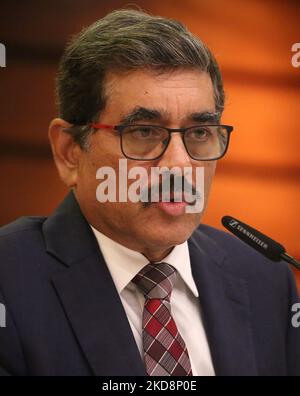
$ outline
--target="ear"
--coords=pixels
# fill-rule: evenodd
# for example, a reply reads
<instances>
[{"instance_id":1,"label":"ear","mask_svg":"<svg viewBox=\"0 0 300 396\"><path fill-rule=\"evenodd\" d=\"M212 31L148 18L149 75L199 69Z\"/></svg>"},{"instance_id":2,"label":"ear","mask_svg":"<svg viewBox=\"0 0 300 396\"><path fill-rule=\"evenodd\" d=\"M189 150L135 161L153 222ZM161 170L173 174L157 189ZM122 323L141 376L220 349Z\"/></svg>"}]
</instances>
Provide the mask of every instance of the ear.
<instances>
[{"instance_id":1,"label":"ear","mask_svg":"<svg viewBox=\"0 0 300 396\"><path fill-rule=\"evenodd\" d=\"M72 125L61 119L56 117L50 124L48 132L48 136L50 141L54 160L58 170L61 179L68 187L72 187L76 186L78 173L79 162L82 151L78 144L74 142L73 138L65 129L70 127Z\"/></svg>"}]
</instances>

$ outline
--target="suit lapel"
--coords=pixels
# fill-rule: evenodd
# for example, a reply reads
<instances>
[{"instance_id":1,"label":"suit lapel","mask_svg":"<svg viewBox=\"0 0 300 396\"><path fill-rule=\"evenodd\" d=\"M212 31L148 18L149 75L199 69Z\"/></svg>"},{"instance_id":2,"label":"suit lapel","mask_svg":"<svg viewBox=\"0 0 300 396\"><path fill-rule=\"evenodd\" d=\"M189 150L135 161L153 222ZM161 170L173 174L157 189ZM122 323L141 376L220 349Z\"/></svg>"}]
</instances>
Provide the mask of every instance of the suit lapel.
<instances>
[{"instance_id":1,"label":"suit lapel","mask_svg":"<svg viewBox=\"0 0 300 396\"><path fill-rule=\"evenodd\" d=\"M247 284L245 280L236 278L227 272L225 263L226 261L226 254L209 238L200 231L196 231L192 238L189 241L189 247L193 276L198 289L200 302L202 310L202 315L210 348L216 375L257 375L257 370L256 366L250 321L250 310L247 289Z\"/></svg>"},{"instance_id":2,"label":"suit lapel","mask_svg":"<svg viewBox=\"0 0 300 396\"><path fill-rule=\"evenodd\" d=\"M112 279L100 251L93 233L83 216L72 192L52 217L45 222L43 231L45 235L48 253L54 256L64 264L59 271L52 276L53 285L71 326L89 365L95 375L145 375L144 367L122 304Z\"/></svg>"},{"instance_id":3,"label":"suit lapel","mask_svg":"<svg viewBox=\"0 0 300 396\"><path fill-rule=\"evenodd\" d=\"M94 375L146 375L145 370L123 307L94 235L81 212L73 193L70 193L54 214L45 221L43 228L47 252L64 264L52 277L53 285L80 346ZM188 241L193 275L199 294L203 319L215 369L217 375L257 375L250 323L250 311L246 281L235 277L226 270L226 260L225 253L214 242L201 231L196 231Z\"/></svg>"}]
</instances>

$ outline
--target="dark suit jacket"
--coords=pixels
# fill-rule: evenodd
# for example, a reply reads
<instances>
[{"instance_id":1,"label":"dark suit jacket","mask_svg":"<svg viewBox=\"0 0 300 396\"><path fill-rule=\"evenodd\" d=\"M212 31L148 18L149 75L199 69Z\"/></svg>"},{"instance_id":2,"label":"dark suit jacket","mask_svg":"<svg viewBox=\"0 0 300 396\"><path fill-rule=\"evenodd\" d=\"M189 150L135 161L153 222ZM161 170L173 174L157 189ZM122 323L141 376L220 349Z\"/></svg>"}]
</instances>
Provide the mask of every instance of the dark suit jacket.
<instances>
[{"instance_id":1,"label":"dark suit jacket","mask_svg":"<svg viewBox=\"0 0 300 396\"><path fill-rule=\"evenodd\" d=\"M6 306L6 327L0 328L0 373L16 375L145 375L145 370L121 302L94 235L82 214L74 196L71 192L51 217L30 217L22 218L2 228L0 232L0 302ZM217 375L300 375L300 328L293 328L291 324L291 305L299 300L290 270L284 263L272 263L232 236L202 224L188 240L193 276L199 292L203 318L215 370Z\"/></svg>"}]
</instances>

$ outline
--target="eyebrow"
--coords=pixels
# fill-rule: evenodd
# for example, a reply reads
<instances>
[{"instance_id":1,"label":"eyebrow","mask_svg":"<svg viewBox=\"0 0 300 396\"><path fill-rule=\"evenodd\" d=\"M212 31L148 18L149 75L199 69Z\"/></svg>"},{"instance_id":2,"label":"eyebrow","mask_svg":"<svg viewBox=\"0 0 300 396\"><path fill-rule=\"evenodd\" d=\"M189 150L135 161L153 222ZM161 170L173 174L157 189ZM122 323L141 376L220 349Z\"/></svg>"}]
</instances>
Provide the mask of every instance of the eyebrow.
<instances>
[{"instance_id":1,"label":"eyebrow","mask_svg":"<svg viewBox=\"0 0 300 396\"><path fill-rule=\"evenodd\" d=\"M214 123L218 123L220 120L220 113L218 112L197 112L190 114L187 118L187 120L190 120L194 122L204 123L205 122Z\"/></svg>"},{"instance_id":2,"label":"eyebrow","mask_svg":"<svg viewBox=\"0 0 300 396\"><path fill-rule=\"evenodd\" d=\"M168 113L162 110L154 109L147 108L138 106L133 109L130 113L124 116L121 120L121 124L132 124L136 122L143 121L160 121L169 119ZM205 111L203 112L195 112L190 114L185 117L185 120L195 122L202 123L207 122L214 123L218 123L220 119L220 112L211 112Z\"/></svg>"},{"instance_id":3,"label":"eyebrow","mask_svg":"<svg viewBox=\"0 0 300 396\"><path fill-rule=\"evenodd\" d=\"M159 111L154 109L150 109L138 106L134 108L131 112L121 119L121 123L124 124L133 124L134 122L143 121L147 121L160 120L164 118L162 112Z\"/></svg>"}]
</instances>

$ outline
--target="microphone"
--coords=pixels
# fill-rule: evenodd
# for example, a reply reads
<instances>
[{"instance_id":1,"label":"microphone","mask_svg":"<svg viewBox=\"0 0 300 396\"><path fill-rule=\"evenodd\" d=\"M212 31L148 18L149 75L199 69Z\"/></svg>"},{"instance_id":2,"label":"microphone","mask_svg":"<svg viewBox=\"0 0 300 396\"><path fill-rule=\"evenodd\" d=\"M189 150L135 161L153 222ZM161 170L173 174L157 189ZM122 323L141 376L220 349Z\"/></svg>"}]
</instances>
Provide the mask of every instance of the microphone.
<instances>
[{"instance_id":1,"label":"microphone","mask_svg":"<svg viewBox=\"0 0 300 396\"><path fill-rule=\"evenodd\" d=\"M300 270L300 263L292 257L286 253L285 248L279 243L275 241L269 237L258 231L246 224L230 216L223 216L222 219L222 223L224 227L240 239L271 260L276 262L282 260L283 260L291 264L299 270Z\"/></svg>"}]
</instances>

